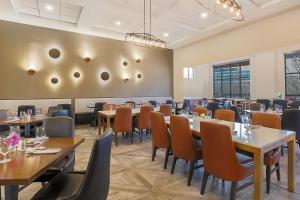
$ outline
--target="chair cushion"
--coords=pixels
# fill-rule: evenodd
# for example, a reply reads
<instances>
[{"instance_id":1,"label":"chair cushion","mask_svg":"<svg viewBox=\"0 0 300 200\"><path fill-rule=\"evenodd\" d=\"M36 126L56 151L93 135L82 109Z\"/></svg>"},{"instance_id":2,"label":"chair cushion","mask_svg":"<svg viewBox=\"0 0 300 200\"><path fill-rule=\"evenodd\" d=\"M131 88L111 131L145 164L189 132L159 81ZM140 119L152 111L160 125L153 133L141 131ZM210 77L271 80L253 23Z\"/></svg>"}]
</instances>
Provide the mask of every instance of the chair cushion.
<instances>
[{"instance_id":1,"label":"chair cushion","mask_svg":"<svg viewBox=\"0 0 300 200\"><path fill-rule=\"evenodd\" d=\"M79 189L84 177L84 174L65 173L61 173L54 178L33 197L32 200L43 200L47 199L48 200L65 199L70 198L74 196L78 193Z\"/></svg>"},{"instance_id":2,"label":"chair cushion","mask_svg":"<svg viewBox=\"0 0 300 200\"><path fill-rule=\"evenodd\" d=\"M268 166L271 166L279 162L281 155L281 153L280 148L277 148L269 152L265 153L264 158L264 164Z\"/></svg>"},{"instance_id":3,"label":"chair cushion","mask_svg":"<svg viewBox=\"0 0 300 200\"><path fill-rule=\"evenodd\" d=\"M250 157L239 153L237 153L237 155L238 159L241 164L245 164L253 162L253 158Z\"/></svg>"}]
</instances>

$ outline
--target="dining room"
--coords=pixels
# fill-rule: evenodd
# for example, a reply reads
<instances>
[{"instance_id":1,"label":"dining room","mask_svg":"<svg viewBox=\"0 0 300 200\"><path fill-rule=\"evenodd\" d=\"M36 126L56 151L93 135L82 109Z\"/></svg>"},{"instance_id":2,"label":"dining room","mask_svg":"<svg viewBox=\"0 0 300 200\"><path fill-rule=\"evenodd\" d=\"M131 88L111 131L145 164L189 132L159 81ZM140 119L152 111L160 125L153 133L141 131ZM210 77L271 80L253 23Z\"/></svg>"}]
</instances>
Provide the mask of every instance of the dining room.
<instances>
[{"instance_id":1,"label":"dining room","mask_svg":"<svg viewBox=\"0 0 300 200\"><path fill-rule=\"evenodd\" d=\"M150 0L0 0L0 200L106 200L144 199L148 200L245 199L263 200L300 199L300 26L300 0L170 0L164 1Z\"/></svg>"}]
</instances>

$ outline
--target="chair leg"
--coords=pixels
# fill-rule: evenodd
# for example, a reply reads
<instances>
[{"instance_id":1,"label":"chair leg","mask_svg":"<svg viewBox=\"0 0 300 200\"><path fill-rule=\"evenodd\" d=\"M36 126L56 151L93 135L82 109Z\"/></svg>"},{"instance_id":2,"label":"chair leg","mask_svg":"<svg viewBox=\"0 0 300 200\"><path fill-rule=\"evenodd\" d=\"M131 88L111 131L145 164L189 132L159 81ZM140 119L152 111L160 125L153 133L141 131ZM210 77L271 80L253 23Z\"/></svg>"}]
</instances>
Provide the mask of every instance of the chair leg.
<instances>
[{"instance_id":1,"label":"chair leg","mask_svg":"<svg viewBox=\"0 0 300 200\"><path fill-rule=\"evenodd\" d=\"M139 133L140 142L142 142L142 130L140 128Z\"/></svg>"},{"instance_id":2,"label":"chair leg","mask_svg":"<svg viewBox=\"0 0 300 200\"><path fill-rule=\"evenodd\" d=\"M118 145L118 143L117 132L115 132L115 143L117 147Z\"/></svg>"},{"instance_id":3,"label":"chair leg","mask_svg":"<svg viewBox=\"0 0 300 200\"><path fill-rule=\"evenodd\" d=\"M276 170L277 180L280 181L281 180L280 175L280 166L279 162L275 164Z\"/></svg>"},{"instance_id":4,"label":"chair leg","mask_svg":"<svg viewBox=\"0 0 300 200\"><path fill-rule=\"evenodd\" d=\"M173 174L175 169L176 162L178 158L174 156L173 159L171 170L171 174Z\"/></svg>"},{"instance_id":5,"label":"chair leg","mask_svg":"<svg viewBox=\"0 0 300 200\"><path fill-rule=\"evenodd\" d=\"M238 182L232 182L231 184L230 199L231 200L235 200L236 196L237 189L238 185Z\"/></svg>"},{"instance_id":6,"label":"chair leg","mask_svg":"<svg viewBox=\"0 0 300 200\"><path fill-rule=\"evenodd\" d=\"M205 190L205 189L209 175L209 173L204 170L204 172L202 182L200 193L202 196L204 194Z\"/></svg>"},{"instance_id":7,"label":"chair leg","mask_svg":"<svg viewBox=\"0 0 300 200\"><path fill-rule=\"evenodd\" d=\"M193 174L195 163L195 161L190 161L189 172L188 176L188 180L187 185L190 186L191 184L191 182Z\"/></svg>"},{"instance_id":8,"label":"chair leg","mask_svg":"<svg viewBox=\"0 0 300 200\"><path fill-rule=\"evenodd\" d=\"M129 134L130 136L130 141L132 145L133 142L133 132L132 130Z\"/></svg>"},{"instance_id":9,"label":"chair leg","mask_svg":"<svg viewBox=\"0 0 300 200\"><path fill-rule=\"evenodd\" d=\"M266 191L268 195L270 192L270 187L271 173L271 167L270 166L266 166Z\"/></svg>"},{"instance_id":10,"label":"chair leg","mask_svg":"<svg viewBox=\"0 0 300 200\"><path fill-rule=\"evenodd\" d=\"M284 156L284 147L283 146L279 147L281 148L281 156Z\"/></svg>"},{"instance_id":11,"label":"chair leg","mask_svg":"<svg viewBox=\"0 0 300 200\"><path fill-rule=\"evenodd\" d=\"M157 147L153 146L152 149L152 160L153 162L156 156L156 153Z\"/></svg>"},{"instance_id":12,"label":"chair leg","mask_svg":"<svg viewBox=\"0 0 300 200\"><path fill-rule=\"evenodd\" d=\"M171 149L169 148L167 148L166 151L164 165L164 169L168 168L167 167L168 160L170 153Z\"/></svg>"}]
</instances>

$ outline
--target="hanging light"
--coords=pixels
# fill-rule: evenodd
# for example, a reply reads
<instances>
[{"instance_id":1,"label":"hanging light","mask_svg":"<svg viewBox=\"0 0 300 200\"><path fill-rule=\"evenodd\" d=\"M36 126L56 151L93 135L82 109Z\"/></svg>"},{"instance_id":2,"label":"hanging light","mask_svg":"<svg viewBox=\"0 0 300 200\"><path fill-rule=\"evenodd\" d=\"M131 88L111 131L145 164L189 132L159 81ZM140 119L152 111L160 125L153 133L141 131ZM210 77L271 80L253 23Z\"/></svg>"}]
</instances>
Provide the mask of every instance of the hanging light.
<instances>
[{"instance_id":1,"label":"hanging light","mask_svg":"<svg viewBox=\"0 0 300 200\"><path fill-rule=\"evenodd\" d=\"M197 3L206 8L212 12L216 14L225 18L237 21L243 21L244 19L244 17L242 13L242 9L241 4L239 1L240 0L195 0Z\"/></svg>"},{"instance_id":2,"label":"hanging light","mask_svg":"<svg viewBox=\"0 0 300 200\"><path fill-rule=\"evenodd\" d=\"M125 42L130 43L132 43L136 45L151 48L166 48L166 42L158 38L151 34L151 30L152 26L151 21L152 23L151 11L152 7L151 9L152 0L149 0L150 4L150 14L149 32L146 32L146 0L144 0L144 32L142 33L126 33L125 40Z\"/></svg>"}]
</instances>

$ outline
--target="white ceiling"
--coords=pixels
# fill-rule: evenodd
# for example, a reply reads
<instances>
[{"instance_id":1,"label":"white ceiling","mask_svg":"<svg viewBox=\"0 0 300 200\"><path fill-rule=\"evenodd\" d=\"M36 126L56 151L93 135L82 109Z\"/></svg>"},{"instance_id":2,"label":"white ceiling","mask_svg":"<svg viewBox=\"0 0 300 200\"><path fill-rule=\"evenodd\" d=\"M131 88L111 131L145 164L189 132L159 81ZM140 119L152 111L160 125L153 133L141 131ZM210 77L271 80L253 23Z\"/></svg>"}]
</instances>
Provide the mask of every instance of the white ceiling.
<instances>
[{"instance_id":1,"label":"white ceiling","mask_svg":"<svg viewBox=\"0 0 300 200\"><path fill-rule=\"evenodd\" d=\"M126 32L138 32L143 30L143 0L0 0L0 19L39 26L105 37L116 39L123 40ZM198 4L193 0L152 0L152 33L158 37L167 41L169 48L177 48L248 23L298 6L300 5L300 0L240 0L245 18L244 22L238 22L222 18L210 12ZM45 8L49 5L54 8L51 12ZM207 13L207 17L202 19L201 15L203 12ZM168 33L168 37L164 37L164 33ZM115 24L118 22L122 23L119 25Z\"/></svg>"}]
</instances>

